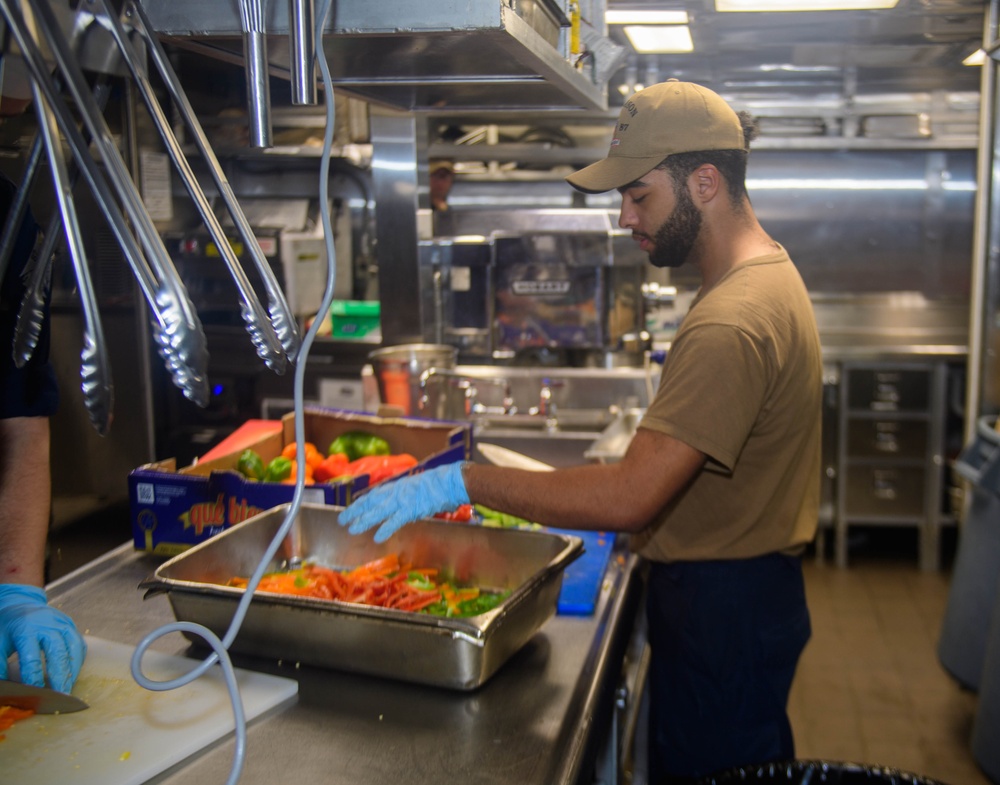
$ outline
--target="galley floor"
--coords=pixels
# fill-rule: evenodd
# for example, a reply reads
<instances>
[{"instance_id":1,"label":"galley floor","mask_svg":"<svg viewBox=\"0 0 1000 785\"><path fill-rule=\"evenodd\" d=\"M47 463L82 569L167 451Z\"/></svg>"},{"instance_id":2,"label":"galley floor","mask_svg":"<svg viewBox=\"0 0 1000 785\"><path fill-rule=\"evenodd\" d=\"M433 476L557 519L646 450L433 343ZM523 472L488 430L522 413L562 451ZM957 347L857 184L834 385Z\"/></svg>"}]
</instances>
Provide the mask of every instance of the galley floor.
<instances>
[{"instance_id":1,"label":"galley floor","mask_svg":"<svg viewBox=\"0 0 1000 785\"><path fill-rule=\"evenodd\" d=\"M951 560L954 554L954 533L944 535L942 572L928 573L919 570L915 530L860 528L850 543L850 567L841 570L808 554L803 565L814 632L800 663L788 705L799 758L879 764L937 779L948 785L991 785L972 757L969 743L976 710L976 695L962 688L944 671L937 658L937 642L948 595ZM127 502L93 508L58 505L49 548L49 578L50 582L131 539Z\"/></svg>"},{"instance_id":2,"label":"galley floor","mask_svg":"<svg viewBox=\"0 0 1000 785\"><path fill-rule=\"evenodd\" d=\"M945 538L945 569L935 574L919 571L915 529L874 529L861 533L851 547L847 570L807 558L804 564L813 635L801 659L791 693L789 709L799 759L843 760L894 767L953 785L989 785L990 781L973 760L970 745L977 695L960 687L943 669L937 657L937 646L948 594L954 534Z\"/></svg>"}]
</instances>

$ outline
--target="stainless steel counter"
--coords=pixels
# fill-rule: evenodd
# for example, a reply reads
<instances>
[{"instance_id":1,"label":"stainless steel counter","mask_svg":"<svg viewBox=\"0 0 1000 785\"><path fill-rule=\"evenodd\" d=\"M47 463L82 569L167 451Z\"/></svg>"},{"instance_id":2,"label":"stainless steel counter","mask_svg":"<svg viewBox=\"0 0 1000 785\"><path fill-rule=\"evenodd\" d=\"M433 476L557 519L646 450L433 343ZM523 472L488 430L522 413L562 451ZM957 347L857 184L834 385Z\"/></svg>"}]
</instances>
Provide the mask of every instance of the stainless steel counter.
<instances>
[{"instance_id":1,"label":"stainless steel counter","mask_svg":"<svg viewBox=\"0 0 1000 785\"><path fill-rule=\"evenodd\" d=\"M596 755L604 743L630 634L640 606L641 586L639 563L619 538L616 556L611 559L593 617L555 616L486 684L474 692L459 692L268 660L234 656L235 666L296 679L300 684L297 704L249 726L246 766L240 783L313 782L381 785L388 782L450 781L473 785L521 785L589 782ZM137 585L153 571L160 560L134 551L130 542L47 587L51 602L69 613L87 635L132 644L174 616L164 595L143 599ZM225 782L234 752L231 739L208 750L157 781L164 784ZM169 653L204 657L178 634L158 640L153 647Z\"/></svg>"},{"instance_id":2,"label":"stainless steel counter","mask_svg":"<svg viewBox=\"0 0 1000 785\"><path fill-rule=\"evenodd\" d=\"M960 360L967 356L969 324L967 303L956 301L931 301L916 293L899 292L879 295L859 295L847 297L815 295L813 299L824 359L828 361L876 361L894 359Z\"/></svg>"}]
</instances>

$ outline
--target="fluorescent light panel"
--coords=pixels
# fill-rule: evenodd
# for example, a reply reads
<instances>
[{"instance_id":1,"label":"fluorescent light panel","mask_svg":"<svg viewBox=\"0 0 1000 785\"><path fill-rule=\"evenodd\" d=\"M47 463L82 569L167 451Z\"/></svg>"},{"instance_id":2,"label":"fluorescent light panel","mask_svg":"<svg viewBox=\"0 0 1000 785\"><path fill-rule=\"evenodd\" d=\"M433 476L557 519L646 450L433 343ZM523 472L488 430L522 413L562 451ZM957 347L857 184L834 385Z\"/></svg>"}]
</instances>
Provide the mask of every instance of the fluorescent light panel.
<instances>
[{"instance_id":1,"label":"fluorescent light panel","mask_svg":"<svg viewBox=\"0 0 1000 785\"><path fill-rule=\"evenodd\" d=\"M683 53L693 51L693 44L689 27L685 25L678 25L656 26L646 25L644 26L625 26L623 29L636 52L641 54L656 53Z\"/></svg>"},{"instance_id":2,"label":"fluorescent light panel","mask_svg":"<svg viewBox=\"0 0 1000 785\"><path fill-rule=\"evenodd\" d=\"M787 12L810 11L865 10L881 10L894 8L899 0L715 0L715 7L717 12Z\"/></svg>"},{"instance_id":3,"label":"fluorescent light panel","mask_svg":"<svg viewBox=\"0 0 1000 785\"><path fill-rule=\"evenodd\" d=\"M605 15L605 23L619 25L638 24L681 24L685 25L689 23L689 18L687 12L682 10L678 11L626 10L606 10Z\"/></svg>"},{"instance_id":4,"label":"fluorescent light panel","mask_svg":"<svg viewBox=\"0 0 1000 785\"><path fill-rule=\"evenodd\" d=\"M981 66L985 64L986 58L985 51L982 49L978 49L963 60L963 65L970 66Z\"/></svg>"}]
</instances>

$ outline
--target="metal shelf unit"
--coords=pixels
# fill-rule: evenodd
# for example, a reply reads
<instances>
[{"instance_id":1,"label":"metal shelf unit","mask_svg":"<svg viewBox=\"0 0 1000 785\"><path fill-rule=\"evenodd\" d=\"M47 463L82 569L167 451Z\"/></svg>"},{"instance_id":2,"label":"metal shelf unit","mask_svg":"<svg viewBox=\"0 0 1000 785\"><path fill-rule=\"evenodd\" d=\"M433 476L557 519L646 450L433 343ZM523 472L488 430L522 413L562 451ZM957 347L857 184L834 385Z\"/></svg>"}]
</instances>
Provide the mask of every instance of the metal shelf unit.
<instances>
[{"instance_id":1,"label":"metal shelf unit","mask_svg":"<svg viewBox=\"0 0 1000 785\"><path fill-rule=\"evenodd\" d=\"M919 526L920 567L926 571L936 571L940 565L940 537L945 433L943 421L948 370L945 362L915 363L846 363L842 364L838 426L839 449L835 520L835 556L838 567L848 566L848 532L850 525Z\"/></svg>"}]
</instances>

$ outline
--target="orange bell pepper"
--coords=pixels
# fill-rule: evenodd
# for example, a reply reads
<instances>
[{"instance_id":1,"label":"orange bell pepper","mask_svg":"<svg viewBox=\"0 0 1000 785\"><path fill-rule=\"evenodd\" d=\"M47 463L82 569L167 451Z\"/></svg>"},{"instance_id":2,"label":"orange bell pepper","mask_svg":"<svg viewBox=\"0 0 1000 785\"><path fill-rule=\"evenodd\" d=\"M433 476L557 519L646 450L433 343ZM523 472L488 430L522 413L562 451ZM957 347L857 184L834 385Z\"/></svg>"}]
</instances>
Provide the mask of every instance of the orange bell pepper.
<instances>
[{"instance_id":1,"label":"orange bell pepper","mask_svg":"<svg viewBox=\"0 0 1000 785\"><path fill-rule=\"evenodd\" d=\"M319 452L317 447L312 442L304 442L305 462L314 469L323 461L324 456ZM283 448L281 456L291 459L297 459L297 443L291 442Z\"/></svg>"},{"instance_id":2,"label":"orange bell pepper","mask_svg":"<svg viewBox=\"0 0 1000 785\"><path fill-rule=\"evenodd\" d=\"M347 468L350 462L346 455L342 453L335 453L328 456L319 463L313 470L313 476L316 482L326 482L336 477L341 476L347 473Z\"/></svg>"},{"instance_id":3,"label":"orange bell pepper","mask_svg":"<svg viewBox=\"0 0 1000 785\"><path fill-rule=\"evenodd\" d=\"M291 471L288 477L280 481L283 484L287 484L294 485L297 480L297 462L295 459L291 459ZM307 462L305 465L305 476L304 485L311 485L315 482L312 468Z\"/></svg>"}]
</instances>

